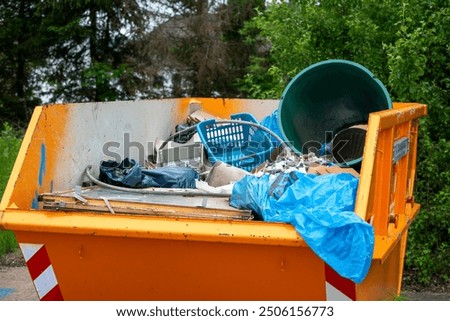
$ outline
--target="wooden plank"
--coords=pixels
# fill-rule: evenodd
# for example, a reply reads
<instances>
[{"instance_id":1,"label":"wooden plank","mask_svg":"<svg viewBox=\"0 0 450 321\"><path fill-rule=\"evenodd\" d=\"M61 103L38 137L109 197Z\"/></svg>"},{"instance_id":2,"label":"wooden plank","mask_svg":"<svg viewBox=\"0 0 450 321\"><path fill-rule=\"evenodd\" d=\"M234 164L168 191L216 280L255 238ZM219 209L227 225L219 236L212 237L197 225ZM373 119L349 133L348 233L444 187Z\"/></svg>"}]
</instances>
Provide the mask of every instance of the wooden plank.
<instances>
[{"instance_id":1,"label":"wooden plank","mask_svg":"<svg viewBox=\"0 0 450 321\"><path fill-rule=\"evenodd\" d=\"M249 220L253 219L252 211L235 209L228 204L228 199L201 196L191 197L187 197L170 195L167 197L157 196L157 200L155 197L149 197L146 201L146 196L138 195L123 195L107 190L102 193L101 189L83 189L82 193L77 194L73 191L66 191L63 193L48 193L40 195L40 208L65 211L90 211L102 213L146 215L174 217L184 217L214 219L230 219ZM163 203L166 197L166 205ZM118 199L121 195L123 199Z\"/></svg>"}]
</instances>

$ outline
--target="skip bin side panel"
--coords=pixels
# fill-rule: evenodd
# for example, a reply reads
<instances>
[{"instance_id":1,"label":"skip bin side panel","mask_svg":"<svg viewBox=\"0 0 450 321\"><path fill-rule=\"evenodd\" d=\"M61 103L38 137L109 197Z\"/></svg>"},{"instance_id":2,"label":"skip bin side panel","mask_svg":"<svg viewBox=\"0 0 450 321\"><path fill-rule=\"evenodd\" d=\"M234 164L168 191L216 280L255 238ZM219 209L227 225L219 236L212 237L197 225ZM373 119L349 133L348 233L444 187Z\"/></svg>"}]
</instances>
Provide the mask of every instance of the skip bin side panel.
<instances>
[{"instance_id":1,"label":"skip bin side panel","mask_svg":"<svg viewBox=\"0 0 450 321\"><path fill-rule=\"evenodd\" d=\"M84 174L87 165L92 165L92 173L96 178L99 173L99 165L102 160L108 159L120 162L125 158L132 158L144 165L149 155L153 155L157 140L165 139L174 133L176 124L185 122L188 114L187 106L181 106L177 100L169 99L165 100L153 100L74 104L69 111L69 117L64 135L65 150L52 151L59 154L59 162L51 165L56 168L55 185L55 190L64 190L71 189L87 180Z\"/></svg>"},{"instance_id":2,"label":"skip bin side panel","mask_svg":"<svg viewBox=\"0 0 450 321\"><path fill-rule=\"evenodd\" d=\"M403 263L406 246L407 232L399 235L400 240L394 244L385 260L373 259L371 267L366 277L362 283L357 284L348 279L341 277L330 267L326 265L327 293L328 300L337 301L347 300L368 301L372 301L379 300L383 301L395 299L400 294L403 269Z\"/></svg>"},{"instance_id":3,"label":"skip bin side panel","mask_svg":"<svg viewBox=\"0 0 450 321\"><path fill-rule=\"evenodd\" d=\"M38 195L43 192L52 190L55 182L54 178L57 171L55 164L58 164L59 152L64 150L63 139L67 122L67 114L69 105L53 105L47 106L37 107L33 116L32 120L25 136L13 171L4 196L2 206L25 209L37 208L38 200Z\"/></svg>"},{"instance_id":4,"label":"skip bin side panel","mask_svg":"<svg viewBox=\"0 0 450 321\"><path fill-rule=\"evenodd\" d=\"M281 246L307 247L306 243L298 234L291 224L271 223L259 221L236 221L152 217L122 214L104 214L85 212L29 211L8 210L1 215L6 229L17 231L63 234L89 235L130 238L150 238L166 240L179 240L216 242Z\"/></svg>"},{"instance_id":5,"label":"skip bin side panel","mask_svg":"<svg viewBox=\"0 0 450 321\"><path fill-rule=\"evenodd\" d=\"M65 300L325 300L325 289L324 264L308 247L300 247L204 242L195 241L146 239L89 235L69 235L53 233L17 232L18 243L44 244L56 277L62 295Z\"/></svg>"},{"instance_id":6,"label":"skip bin side panel","mask_svg":"<svg viewBox=\"0 0 450 321\"><path fill-rule=\"evenodd\" d=\"M32 137L42 111L42 107L37 107L33 112L32 116L24 136L22 140L21 145L7 184L5 188L0 206L0 209L3 210L9 206L11 206L11 197L14 192L16 184L22 168L29 146L32 142ZM0 221L1 223L1 216Z\"/></svg>"},{"instance_id":7,"label":"skip bin side panel","mask_svg":"<svg viewBox=\"0 0 450 321\"><path fill-rule=\"evenodd\" d=\"M394 247L385 261L377 260L373 260L368 274L364 281L360 284L356 285L356 296L358 301L377 300L392 300L400 294L399 291L401 284L404 254L407 232L399 235L400 240Z\"/></svg>"},{"instance_id":8,"label":"skip bin side panel","mask_svg":"<svg viewBox=\"0 0 450 321\"><path fill-rule=\"evenodd\" d=\"M259 121L260 121L266 116L272 113L276 108L277 110L279 100L259 99L235 99L213 98L186 98L178 100L182 106L195 105L201 106L202 110L216 117L223 118L229 118L233 114L245 112L250 113Z\"/></svg>"}]
</instances>

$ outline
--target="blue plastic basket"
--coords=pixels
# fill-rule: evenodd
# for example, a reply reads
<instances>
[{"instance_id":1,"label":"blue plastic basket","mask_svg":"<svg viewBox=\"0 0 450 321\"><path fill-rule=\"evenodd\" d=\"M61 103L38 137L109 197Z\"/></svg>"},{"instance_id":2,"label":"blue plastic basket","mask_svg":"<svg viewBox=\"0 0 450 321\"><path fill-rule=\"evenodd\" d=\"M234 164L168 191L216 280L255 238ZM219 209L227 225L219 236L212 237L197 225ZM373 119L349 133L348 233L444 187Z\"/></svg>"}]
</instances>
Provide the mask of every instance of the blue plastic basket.
<instances>
[{"instance_id":1,"label":"blue plastic basket","mask_svg":"<svg viewBox=\"0 0 450 321\"><path fill-rule=\"evenodd\" d=\"M274 148L269 136L265 131L253 126L244 124L230 123L224 124L216 123L215 119L211 119L200 122L197 126L197 130L201 140L207 152L208 157L212 164L219 160L226 163L249 171L270 158L271 153ZM259 124L257 120L249 113L241 113L232 115L230 120L240 120Z\"/></svg>"}]
</instances>

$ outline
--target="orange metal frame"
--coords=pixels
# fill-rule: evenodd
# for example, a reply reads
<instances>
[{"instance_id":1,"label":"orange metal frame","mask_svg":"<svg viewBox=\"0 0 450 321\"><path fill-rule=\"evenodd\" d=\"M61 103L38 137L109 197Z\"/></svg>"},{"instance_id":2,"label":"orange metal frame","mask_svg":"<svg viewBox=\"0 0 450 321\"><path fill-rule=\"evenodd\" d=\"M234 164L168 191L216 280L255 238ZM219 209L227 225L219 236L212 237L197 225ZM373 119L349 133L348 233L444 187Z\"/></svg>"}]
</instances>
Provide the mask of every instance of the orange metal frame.
<instances>
[{"instance_id":1,"label":"orange metal frame","mask_svg":"<svg viewBox=\"0 0 450 321\"><path fill-rule=\"evenodd\" d=\"M369 118L369 124L366 141L358 191L355 208L355 212L363 219L367 221L372 221L378 241L387 241L390 236L394 236L408 225L419 209L419 205L414 202L413 193L417 152L418 128L418 119L426 114L427 110L426 105L418 104L394 104L394 109L371 114ZM398 161L394 161L394 144L403 139L408 139L408 150ZM383 259L379 256L376 252L375 258Z\"/></svg>"},{"instance_id":2,"label":"orange metal frame","mask_svg":"<svg viewBox=\"0 0 450 321\"><path fill-rule=\"evenodd\" d=\"M373 224L375 233L375 245L371 269L364 282L356 286L356 292L358 300L366 300L400 295L408 228L419 211L420 205L414 202L413 193L416 169L419 118L427 114L427 106L422 104L394 103L394 109L375 113L370 115L359 185L355 208L355 212L363 219ZM398 160L394 160L394 145L406 140L408 148Z\"/></svg>"}]
</instances>

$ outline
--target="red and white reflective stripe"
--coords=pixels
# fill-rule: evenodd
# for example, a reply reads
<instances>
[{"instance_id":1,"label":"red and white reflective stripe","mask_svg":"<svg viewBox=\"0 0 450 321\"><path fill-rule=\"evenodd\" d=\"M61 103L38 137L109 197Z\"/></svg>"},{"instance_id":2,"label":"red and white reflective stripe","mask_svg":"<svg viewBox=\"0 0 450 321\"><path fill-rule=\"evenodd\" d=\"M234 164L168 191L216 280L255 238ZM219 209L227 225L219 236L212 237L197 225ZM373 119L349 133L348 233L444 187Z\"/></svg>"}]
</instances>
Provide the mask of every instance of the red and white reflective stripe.
<instances>
[{"instance_id":1,"label":"red and white reflective stripe","mask_svg":"<svg viewBox=\"0 0 450 321\"><path fill-rule=\"evenodd\" d=\"M326 289L326 295L327 301L356 301L356 284L350 280L345 278L341 276L334 270L326 264L325 267Z\"/></svg>"},{"instance_id":2,"label":"red and white reflective stripe","mask_svg":"<svg viewBox=\"0 0 450 321\"><path fill-rule=\"evenodd\" d=\"M57 280L46 249L43 244L19 243L20 247L24 257L31 277L39 297L43 301L58 301L63 299Z\"/></svg>"}]
</instances>

